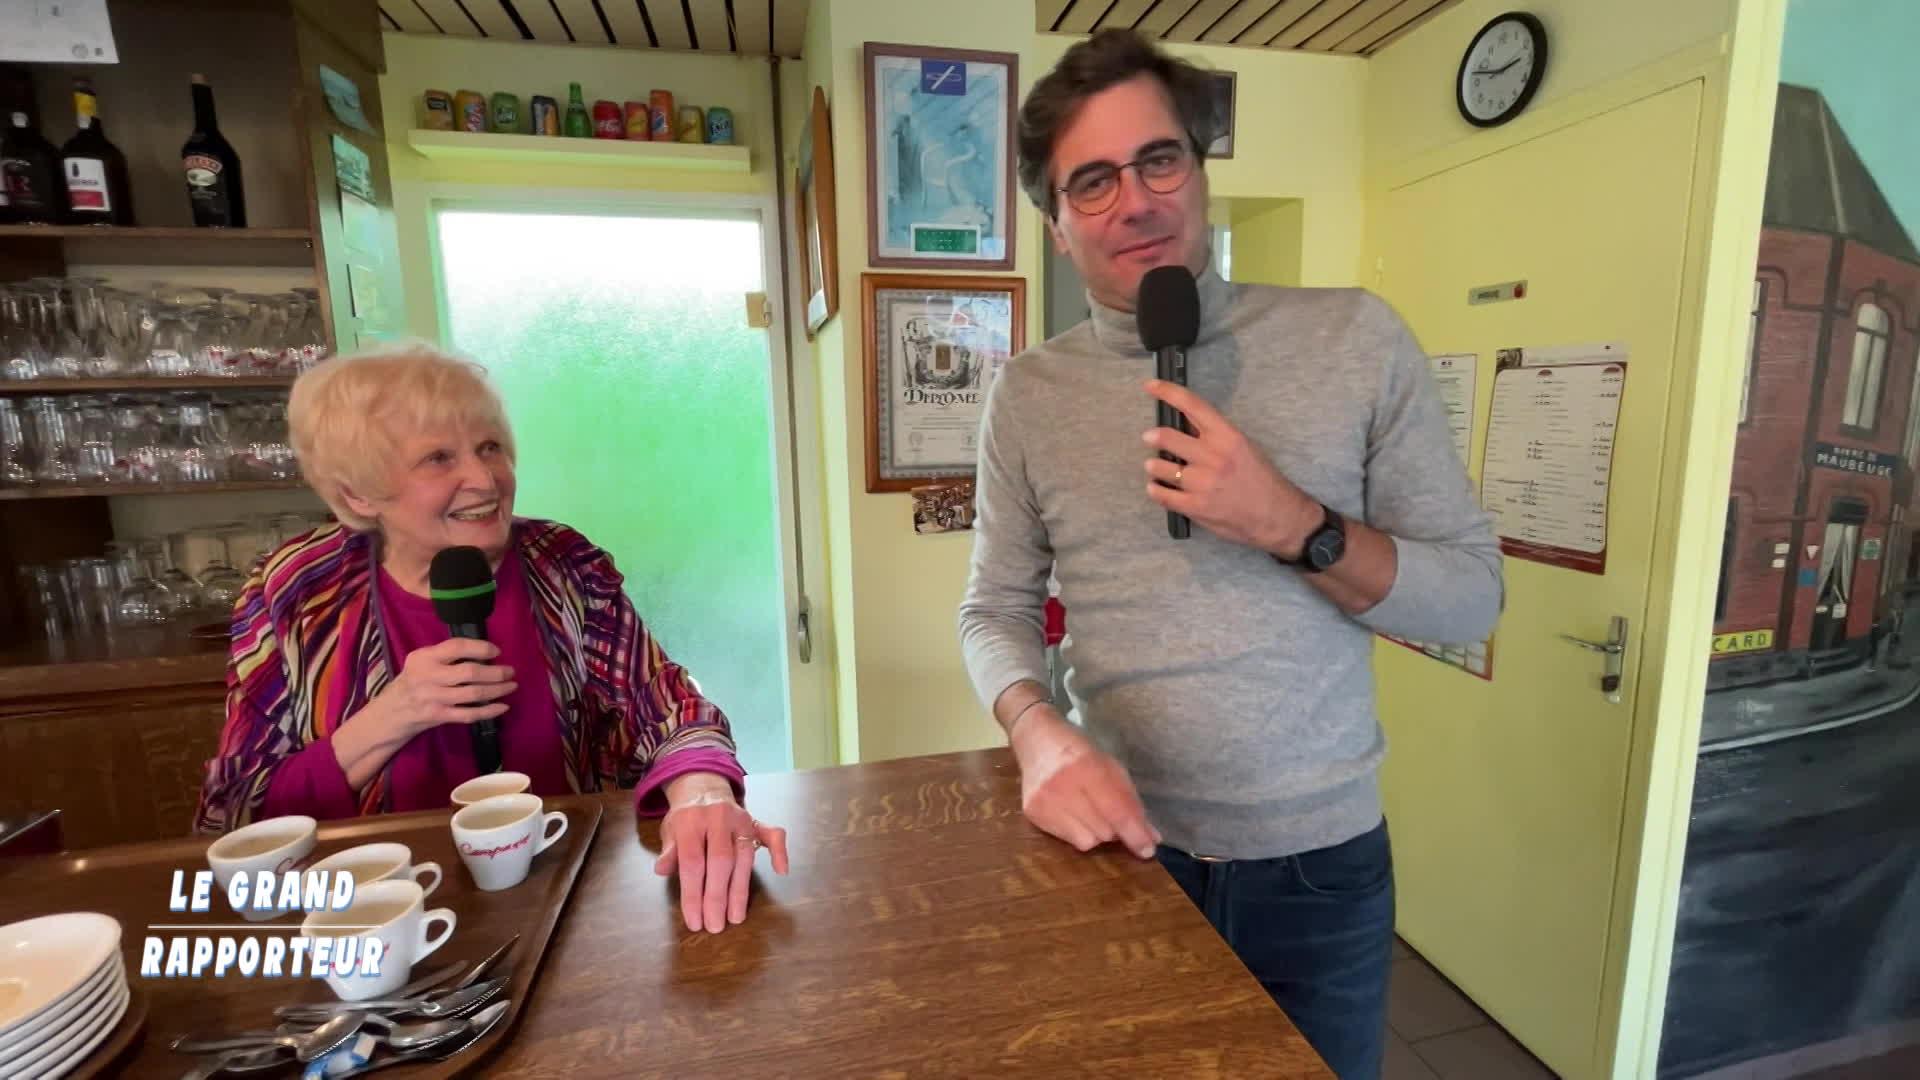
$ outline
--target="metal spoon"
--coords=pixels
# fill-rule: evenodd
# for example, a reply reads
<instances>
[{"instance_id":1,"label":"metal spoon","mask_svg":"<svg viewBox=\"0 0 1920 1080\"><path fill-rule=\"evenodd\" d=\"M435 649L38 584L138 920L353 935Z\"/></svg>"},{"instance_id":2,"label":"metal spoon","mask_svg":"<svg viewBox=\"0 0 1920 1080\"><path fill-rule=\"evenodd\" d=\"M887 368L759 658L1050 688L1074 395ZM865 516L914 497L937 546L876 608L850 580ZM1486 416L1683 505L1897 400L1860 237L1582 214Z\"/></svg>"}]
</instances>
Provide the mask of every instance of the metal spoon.
<instances>
[{"instance_id":1,"label":"metal spoon","mask_svg":"<svg viewBox=\"0 0 1920 1080\"><path fill-rule=\"evenodd\" d=\"M318 1019L347 1011L392 1012L434 1019L446 1018L461 1015L487 1002L507 988L508 980L501 976L429 1000L400 998L344 1003L332 1003L285 1006L275 1009L276 1015L286 1019Z\"/></svg>"},{"instance_id":2,"label":"metal spoon","mask_svg":"<svg viewBox=\"0 0 1920 1080\"><path fill-rule=\"evenodd\" d=\"M476 984L487 976L492 969L503 960L520 938L520 933L515 934L481 961L459 982L452 988L457 990Z\"/></svg>"},{"instance_id":3,"label":"metal spoon","mask_svg":"<svg viewBox=\"0 0 1920 1080\"><path fill-rule=\"evenodd\" d=\"M463 1052L486 1035L510 1009L511 1001L498 1001L484 1008L463 1022L467 1027L466 1032L423 1049L382 1057L334 1075L330 1080L344 1080L393 1066L428 1061L444 1060Z\"/></svg>"},{"instance_id":4,"label":"metal spoon","mask_svg":"<svg viewBox=\"0 0 1920 1080\"><path fill-rule=\"evenodd\" d=\"M251 1032L223 1038L205 1039L182 1037L171 1044L174 1051L185 1053L200 1053L244 1049L261 1049L271 1046L285 1047L293 1050L297 1059L303 1063L324 1055L348 1041L356 1034L364 1022L365 1014L355 1011L337 1014L311 1031L301 1035L284 1035L274 1032Z\"/></svg>"},{"instance_id":5,"label":"metal spoon","mask_svg":"<svg viewBox=\"0 0 1920 1080\"><path fill-rule=\"evenodd\" d=\"M223 1073L242 1074L279 1069L290 1062L284 1048L273 1047L263 1050L245 1050L231 1051L212 1061L201 1064L184 1075L180 1080L208 1080Z\"/></svg>"},{"instance_id":6,"label":"metal spoon","mask_svg":"<svg viewBox=\"0 0 1920 1080\"><path fill-rule=\"evenodd\" d=\"M435 1020L417 1024L403 1024L377 1013L370 1013L364 1018L368 1024L384 1028L385 1034L374 1033L373 1038L397 1050L408 1050L422 1048L466 1030L466 1021L459 1019ZM284 1034L300 1034L307 1029L294 1022L290 1022L277 1029Z\"/></svg>"}]
</instances>

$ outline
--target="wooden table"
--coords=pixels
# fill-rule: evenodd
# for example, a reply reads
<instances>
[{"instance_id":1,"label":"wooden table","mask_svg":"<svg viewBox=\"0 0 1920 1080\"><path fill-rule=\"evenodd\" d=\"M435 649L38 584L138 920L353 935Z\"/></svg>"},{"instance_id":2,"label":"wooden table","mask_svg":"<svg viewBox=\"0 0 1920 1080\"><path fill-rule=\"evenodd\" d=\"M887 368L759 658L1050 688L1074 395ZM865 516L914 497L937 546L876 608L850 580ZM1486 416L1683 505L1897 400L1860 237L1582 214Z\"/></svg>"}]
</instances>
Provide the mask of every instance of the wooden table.
<instances>
[{"instance_id":1,"label":"wooden table","mask_svg":"<svg viewBox=\"0 0 1920 1080\"><path fill-rule=\"evenodd\" d=\"M749 804L759 818L789 827L794 872L781 879L762 866L748 922L713 936L685 931L674 890L652 872L658 825L635 821L627 793L606 795L606 815L514 1036L481 1071L519 1077L1043 1077L1331 1078L1323 1063L1162 869L1112 849L1086 856L1037 832L1020 816L1018 774L1008 753L996 750L751 778ZM0 921L90 906L83 890L24 899L0 868ZM174 1033L155 1031L128 1075L177 1076L184 1061L162 1047ZM164 895L155 895L151 915L129 914L122 921L164 921ZM157 995L186 988L149 981ZM135 959L141 929L128 925Z\"/></svg>"}]
</instances>

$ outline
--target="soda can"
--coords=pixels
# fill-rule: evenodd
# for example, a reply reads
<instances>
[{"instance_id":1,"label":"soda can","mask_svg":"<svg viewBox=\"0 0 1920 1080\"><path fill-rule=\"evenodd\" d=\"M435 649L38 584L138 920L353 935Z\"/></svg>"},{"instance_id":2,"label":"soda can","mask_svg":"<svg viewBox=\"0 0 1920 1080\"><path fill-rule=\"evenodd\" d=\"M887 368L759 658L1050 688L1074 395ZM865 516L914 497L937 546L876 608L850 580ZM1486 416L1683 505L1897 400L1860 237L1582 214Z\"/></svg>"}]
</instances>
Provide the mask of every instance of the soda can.
<instances>
[{"instance_id":1,"label":"soda can","mask_svg":"<svg viewBox=\"0 0 1920 1080\"><path fill-rule=\"evenodd\" d=\"M516 134L520 132L520 101L516 95L504 92L495 92L491 98L491 130L496 133Z\"/></svg>"},{"instance_id":2,"label":"soda can","mask_svg":"<svg viewBox=\"0 0 1920 1080\"><path fill-rule=\"evenodd\" d=\"M456 130L475 133L485 133L488 129L488 109L485 97L478 92L462 89L455 94L455 114Z\"/></svg>"},{"instance_id":3,"label":"soda can","mask_svg":"<svg viewBox=\"0 0 1920 1080\"><path fill-rule=\"evenodd\" d=\"M679 108L678 141L685 143L703 143L706 136L705 118L702 111L698 106L684 105Z\"/></svg>"},{"instance_id":4,"label":"soda can","mask_svg":"<svg viewBox=\"0 0 1920 1080\"><path fill-rule=\"evenodd\" d=\"M455 127L453 98L444 91L428 89L423 95L425 127L429 130L452 131Z\"/></svg>"},{"instance_id":5,"label":"soda can","mask_svg":"<svg viewBox=\"0 0 1920 1080\"><path fill-rule=\"evenodd\" d=\"M735 136L733 116L729 108L719 106L708 108L706 115L707 143L715 145L733 145Z\"/></svg>"},{"instance_id":6,"label":"soda can","mask_svg":"<svg viewBox=\"0 0 1920 1080\"><path fill-rule=\"evenodd\" d=\"M612 101L602 99L596 101L592 107L593 132L594 138L607 139L624 139L624 124L620 106Z\"/></svg>"},{"instance_id":7,"label":"soda can","mask_svg":"<svg viewBox=\"0 0 1920 1080\"><path fill-rule=\"evenodd\" d=\"M674 119L674 99L671 92L662 90L652 90L649 101L651 118L651 138L655 141L671 141L675 138Z\"/></svg>"},{"instance_id":8,"label":"soda can","mask_svg":"<svg viewBox=\"0 0 1920 1080\"><path fill-rule=\"evenodd\" d=\"M532 98L530 103L533 134L545 136L560 136L561 130L559 105L553 97L538 95Z\"/></svg>"},{"instance_id":9,"label":"soda can","mask_svg":"<svg viewBox=\"0 0 1920 1080\"><path fill-rule=\"evenodd\" d=\"M648 103L636 101L628 101L624 103L625 139L645 141L650 139L651 111Z\"/></svg>"}]
</instances>

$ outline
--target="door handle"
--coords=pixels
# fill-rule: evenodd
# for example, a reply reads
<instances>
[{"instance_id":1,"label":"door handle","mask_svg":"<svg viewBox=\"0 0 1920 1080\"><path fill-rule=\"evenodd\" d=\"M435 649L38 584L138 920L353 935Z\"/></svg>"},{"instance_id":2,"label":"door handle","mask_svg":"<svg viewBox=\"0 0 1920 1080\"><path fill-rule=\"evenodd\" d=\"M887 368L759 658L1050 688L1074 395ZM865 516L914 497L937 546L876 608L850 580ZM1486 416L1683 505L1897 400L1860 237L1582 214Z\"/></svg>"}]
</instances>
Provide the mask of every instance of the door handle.
<instances>
[{"instance_id":1,"label":"door handle","mask_svg":"<svg viewBox=\"0 0 1920 1080\"><path fill-rule=\"evenodd\" d=\"M1624 616L1611 617L1609 637L1602 643L1563 633L1559 634L1560 639L1581 649L1600 654L1603 658L1603 672L1600 682L1600 688L1607 701L1612 704L1619 704L1622 699L1621 689L1629 622Z\"/></svg>"}]
</instances>

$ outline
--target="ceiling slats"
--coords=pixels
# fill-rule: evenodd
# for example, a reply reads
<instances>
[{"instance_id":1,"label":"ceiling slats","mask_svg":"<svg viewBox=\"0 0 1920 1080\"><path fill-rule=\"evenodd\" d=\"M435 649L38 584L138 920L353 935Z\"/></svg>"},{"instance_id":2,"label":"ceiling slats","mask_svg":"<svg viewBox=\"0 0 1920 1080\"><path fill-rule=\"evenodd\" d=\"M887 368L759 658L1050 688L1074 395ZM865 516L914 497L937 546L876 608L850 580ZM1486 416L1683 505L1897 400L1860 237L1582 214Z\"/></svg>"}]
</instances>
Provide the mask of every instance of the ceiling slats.
<instances>
[{"instance_id":1,"label":"ceiling slats","mask_svg":"<svg viewBox=\"0 0 1920 1080\"><path fill-rule=\"evenodd\" d=\"M652 42L639 6L639 0L601 0L600 6L613 32L615 43L627 47L652 48Z\"/></svg>"},{"instance_id":2,"label":"ceiling slats","mask_svg":"<svg viewBox=\"0 0 1920 1080\"><path fill-rule=\"evenodd\" d=\"M1398 39L1458 0L1403 0L1402 4L1387 16L1363 28L1351 37L1339 43L1338 47L1341 51L1370 54Z\"/></svg>"},{"instance_id":3,"label":"ceiling slats","mask_svg":"<svg viewBox=\"0 0 1920 1080\"><path fill-rule=\"evenodd\" d=\"M420 7L440 28L441 32L450 36L479 37L480 32L466 13L455 0L416 0Z\"/></svg>"},{"instance_id":4,"label":"ceiling slats","mask_svg":"<svg viewBox=\"0 0 1920 1080\"><path fill-rule=\"evenodd\" d=\"M668 49L691 50L693 45L687 22L679 0L641 0L653 28L658 47Z\"/></svg>"},{"instance_id":5,"label":"ceiling slats","mask_svg":"<svg viewBox=\"0 0 1920 1080\"><path fill-rule=\"evenodd\" d=\"M1326 0L1303 16L1267 43L1271 47L1289 49L1296 47L1357 6L1362 0Z\"/></svg>"},{"instance_id":6,"label":"ceiling slats","mask_svg":"<svg viewBox=\"0 0 1920 1080\"><path fill-rule=\"evenodd\" d=\"M1245 30L1285 0L1243 0L1229 11L1204 33L1202 40L1209 43L1228 44L1238 42Z\"/></svg>"},{"instance_id":7,"label":"ceiling slats","mask_svg":"<svg viewBox=\"0 0 1920 1080\"><path fill-rule=\"evenodd\" d=\"M704 52L731 52L732 47L729 23L724 0L692 0L688 5L699 49Z\"/></svg>"},{"instance_id":8,"label":"ceiling slats","mask_svg":"<svg viewBox=\"0 0 1920 1080\"><path fill-rule=\"evenodd\" d=\"M567 43L570 39L563 24L548 0L502 0L516 11L531 33L534 40L546 43Z\"/></svg>"},{"instance_id":9,"label":"ceiling slats","mask_svg":"<svg viewBox=\"0 0 1920 1080\"><path fill-rule=\"evenodd\" d=\"M762 56L770 54L796 59L803 50L809 5L829 0L377 0L384 29L405 33L518 40L524 35L539 43L576 43ZM1113 28L1130 28L1150 38L1170 42L1371 55L1461 0L1034 0L1035 26L1043 32L1082 34ZM899 0L904 2L966 3L962 0Z\"/></svg>"},{"instance_id":10,"label":"ceiling slats","mask_svg":"<svg viewBox=\"0 0 1920 1080\"><path fill-rule=\"evenodd\" d=\"M460 0L466 11L478 23L487 38L510 41L522 40L520 31L498 0Z\"/></svg>"},{"instance_id":11,"label":"ceiling slats","mask_svg":"<svg viewBox=\"0 0 1920 1080\"><path fill-rule=\"evenodd\" d=\"M773 0L773 38L776 55L796 58L801 55L805 41L808 10L808 0ZM818 0L824 3L830 0Z\"/></svg>"},{"instance_id":12,"label":"ceiling slats","mask_svg":"<svg viewBox=\"0 0 1920 1080\"><path fill-rule=\"evenodd\" d=\"M736 51L744 55L765 55L771 51L771 35L772 29L771 0L733 0L734 32Z\"/></svg>"},{"instance_id":13,"label":"ceiling slats","mask_svg":"<svg viewBox=\"0 0 1920 1080\"><path fill-rule=\"evenodd\" d=\"M403 32L438 34L440 30L417 5L413 0L382 0L381 9Z\"/></svg>"},{"instance_id":14,"label":"ceiling slats","mask_svg":"<svg viewBox=\"0 0 1920 1080\"><path fill-rule=\"evenodd\" d=\"M1236 5L1240 0L1201 0L1178 22L1162 36L1165 40L1179 42L1196 42L1223 15Z\"/></svg>"},{"instance_id":15,"label":"ceiling slats","mask_svg":"<svg viewBox=\"0 0 1920 1080\"><path fill-rule=\"evenodd\" d=\"M552 0L553 5L575 42L594 44L606 44L609 40L592 0ZM524 3L538 3L540 0L523 0Z\"/></svg>"}]
</instances>

